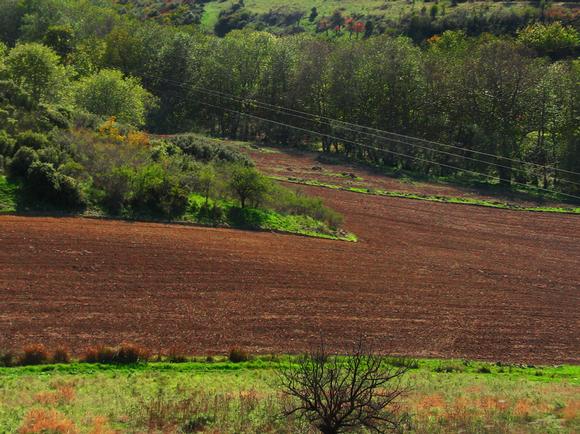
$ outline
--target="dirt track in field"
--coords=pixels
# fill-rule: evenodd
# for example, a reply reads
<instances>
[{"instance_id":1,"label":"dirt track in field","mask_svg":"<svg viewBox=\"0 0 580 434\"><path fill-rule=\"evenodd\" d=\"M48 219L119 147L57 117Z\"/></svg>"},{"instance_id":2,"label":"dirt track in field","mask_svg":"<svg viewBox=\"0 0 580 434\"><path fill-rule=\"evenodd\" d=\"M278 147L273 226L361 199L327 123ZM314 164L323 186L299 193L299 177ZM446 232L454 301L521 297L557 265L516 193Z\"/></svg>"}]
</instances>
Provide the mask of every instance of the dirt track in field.
<instances>
[{"instance_id":1,"label":"dirt track in field","mask_svg":"<svg viewBox=\"0 0 580 434\"><path fill-rule=\"evenodd\" d=\"M333 348L344 351L362 334L370 336L381 350L414 356L457 357L535 363L580 363L580 216L530 213L379 197L308 187L307 192L323 196L327 204L346 214L345 227L359 236L359 243L338 242L275 234L156 224L62 218L0 216L0 349L39 342L77 349L100 343L136 342L156 350L175 348L195 354L223 353L236 344L260 353L302 351L318 341L322 333Z\"/></svg>"}]
</instances>

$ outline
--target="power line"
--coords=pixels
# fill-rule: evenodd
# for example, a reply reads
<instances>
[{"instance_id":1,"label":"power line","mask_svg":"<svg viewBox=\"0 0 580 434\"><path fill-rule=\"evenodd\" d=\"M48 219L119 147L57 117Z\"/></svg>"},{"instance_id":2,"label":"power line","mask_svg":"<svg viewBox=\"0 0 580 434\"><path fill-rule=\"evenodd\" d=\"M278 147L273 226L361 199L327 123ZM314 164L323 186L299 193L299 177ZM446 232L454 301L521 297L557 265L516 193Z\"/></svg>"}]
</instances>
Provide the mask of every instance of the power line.
<instances>
[{"instance_id":1,"label":"power line","mask_svg":"<svg viewBox=\"0 0 580 434\"><path fill-rule=\"evenodd\" d=\"M286 114L306 120L320 122L318 119L324 119L326 125L333 126L332 122L377 132L411 140L416 140L422 142L469 152L476 154L536 167L570 174L580 176L580 173L554 167L493 154L480 151L467 149L457 146L429 140L392 132L354 123L347 122L321 115L316 115L311 113L264 102L254 99L237 96L224 92L206 88L201 86L157 76L142 74L149 77L173 83L177 85L187 87L192 90L221 96L243 102L252 102L258 105L277 109L280 112L291 112ZM476 159L462 155L451 153L428 147L423 147L414 143L410 143L371 133L367 133L353 129L342 128L355 132L411 146L416 146L425 149L467 159L474 161L514 170L522 170L517 168L514 168L483 160ZM580 184L566 179L560 181L566 182L576 185ZM299 115L305 115L316 119L312 119Z\"/></svg>"},{"instance_id":2,"label":"power line","mask_svg":"<svg viewBox=\"0 0 580 434\"><path fill-rule=\"evenodd\" d=\"M360 147L377 150L377 151L384 152L434 164L482 176L492 179L507 182L509 181L500 177L498 177L466 169L462 169L458 167L402 153L395 151L378 148L374 147L350 140L311 130L272 120L247 113L219 106L202 101L200 103L219 110L223 110L252 118L305 132L312 134L337 140L344 142L353 144ZM554 194L558 194L575 199L580 200L580 196L577 196L566 193L555 191L536 186L532 186L515 181L511 181L515 184L540 190Z\"/></svg>"},{"instance_id":3,"label":"power line","mask_svg":"<svg viewBox=\"0 0 580 434\"><path fill-rule=\"evenodd\" d=\"M388 141L436 152L451 156L457 157L476 162L503 168L523 173L527 172L523 169L504 165L467 156L449 152L404 141L371 133L356 130L352 128L342 128L344 129L371 137L376 137ZM299 115L288 113L284 113L285 114L312 122L320 122L316 120L307 118ZM559 179L559 181L570 184L580 186L580 183L571 180L563 179ZM251 100L244 100L240 97L230 96L226 96L226 98L233 99L242 99L242 102ZM544 168L549 169L549 166L544 166L533 163L529 163L525 162L524 164L532 164ZM323 124L333 127L333 125L329 122L323 122ZM283 113L281 110L277 109L269 109L270 111L274 110ZM206 92L204 90L198 89L192 89L196 91ZM469 149L465 151L471 152Z\"/></svg>"}]
</instances>

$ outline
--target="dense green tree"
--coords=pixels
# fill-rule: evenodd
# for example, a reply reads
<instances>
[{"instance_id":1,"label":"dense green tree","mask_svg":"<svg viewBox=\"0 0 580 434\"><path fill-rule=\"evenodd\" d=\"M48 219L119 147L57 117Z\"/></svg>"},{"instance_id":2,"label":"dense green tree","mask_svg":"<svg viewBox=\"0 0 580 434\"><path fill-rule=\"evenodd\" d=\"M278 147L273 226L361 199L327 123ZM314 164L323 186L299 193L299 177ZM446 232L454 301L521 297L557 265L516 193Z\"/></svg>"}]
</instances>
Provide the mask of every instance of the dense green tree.
<instances>
[{"instance_id":1,"label":"dense green tree","mask_svg":"<svg viewBox=\"0 0 580 434\"><path fill-rule=\"evenodd\" d=\"M559 22L555 22L548 25L537 23L528 26L518 32L518 40L524 44L536 50L540 55L547 55L556 58L560 58L580 52L580 34L577 30L570 26L564 26Z\"/></svg>"},{"instance_id":2,"label":"dense green tree","mask_svg":"<svg viewBox=\"0 0 580 434\"><path fill-rule=\"evenodd\" d=\"M67 25L62 26L50 26L44 36L44 44L51 48L64 60L74 49L74 35L72 27Z\"/></svg>"},{"instance_id":3,"label":"dense green tree","mask_svg":"<svg viewBox=\"0 0 580 434\"><path fill-rule=\"evenodd\" d=\"M533 130L530 120L530 109L534 103L534 86L545 72L545 65L539 60L530 58L527 53L514 43L500 40L492 40L481 45L470 59L465 62L463 76L463 92L473 117L472 121L486 132L489 151L504 158L501 162L502 167L497 167L497 172L502 184L510 184L512 179L512 165L509 159L517 157L522 140Z\"/></svg>"},{"instance_id":4,"label":"dense green tree","mask_svg":"<svg viewBox=\"0 0 580 434\"><path fill-rule=\"evenodd\" d=\"M31 148L27 147L20 147L17 151L11 161L9 167L9 172L12 177L22 177L26 175L30 166L36 161L38 161L38 156L35 150Z\"/></svg>"},{"instance_id":5,"label":"dense green tree","mask_svg":"<svg viewBox=\"0 0 580 434\"><path fill-rule=\"evenodd\" d=\"M259 173L256 169L247 167L240 166L235 168L231 176L230 184L230 188L235 195L239 200L241 208L245 208L249 204L254 207L258 207L264 199L266 194L269 190L270 184L267 178L263 175Z\"/></svg>"},{"instance_id":6,"label":"dense green tree","mask_svg":"<svg viewBox=\"0 0 580 434\"><path fill-rule=\"evenodd\" d=\"M110 70L103 70L98 73L81 79L75 86L75 100L79 107L91 113L104 116L114 116L120 122L142 127L145 122L146 116L153 102L152 95L142 87L138 79L130 77L124 77L120 71Z\"/></svg>"},{"instance_id":7,"label":"dense green tree","mask_svg":"<svg viewBox=\"0 0 580 434\"><path fill-rule=\"evenodd\" d=\"M32 96L37 102L58 103L66 102L70 86L69 79L69 74L66 68L60 64L60 58L53 50L43 45L36 43L29 43L18 45L10 51L6 60L7 71L11 79Z\"/></svg>"},{"instance_id":8,"label":"dense green tree","mask_svg":"<svg viewBox=\"0 0 580 434\"><path fill-rule=\"evenodd\" d=\"M25 11L20 0L0 0L0 41L2 41L13 46L19 37L19 30Z\"/></svg>"},{"instance_id":9,"label":"dense green tree","mask_svg":"<svg viewBox=\"0 0 580 434\"><path fill-rule=\"evenodd\" d=\"M168 133L198 130L218 135L295 146L307 146L362 160L435 175L474 173L503 177L504 183L519 182L570 190L574 175L536 165L579 171L578 130L578 66L571 58L578 52L579 38L577 30L558 23L527 25L540 17L533 8L521 13L498 8L454 8L445 14L416 11L387 23L377 16L367 23L364 39L355 41L341 36L354 22L341 11L320 19L319 29L340 26L338 31L316 36L303 34L286 37L248 30L231 30L260 20L237 2L223 17L229 34L221 39L188 27L163 26L134 19L132 12L122 15L106 1L80 0L0 0L0 37L6 44L0 44L0 123L12 138L25 130L43 131L70 126L72 107L101 116L116 116L120 122ZM196 159L204 155L217 158L209 145L194 142L184 144L183 155ZM415 139L393 135L383 139L329 118L419 138ZM383 33L410 35L414 41L403 37L371 36ZM224 160L237 160L228 150L219 150ZM159 105L151 111L151 93L159 98ZM53 162L54 150L45 150L42 157ZM421 138L449 144L454 148L423 142ZM82 161L88 172L94 173L90 162ZM250 117L246 113L271 120L279 124ZM90 117L91 128L98 124L97 117ZM546 23L555 17L545 12ZM525 161L513 166L509 159Z\"/></svg>"}]
</instances>

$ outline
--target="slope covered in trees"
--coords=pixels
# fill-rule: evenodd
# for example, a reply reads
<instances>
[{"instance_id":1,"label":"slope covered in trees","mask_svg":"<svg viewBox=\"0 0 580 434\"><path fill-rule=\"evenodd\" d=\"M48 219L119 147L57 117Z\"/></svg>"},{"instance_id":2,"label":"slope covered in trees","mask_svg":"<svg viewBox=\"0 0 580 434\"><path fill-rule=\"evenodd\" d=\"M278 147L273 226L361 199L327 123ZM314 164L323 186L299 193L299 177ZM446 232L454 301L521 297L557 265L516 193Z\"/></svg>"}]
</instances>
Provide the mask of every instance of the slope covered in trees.
<instances>
[{"instance_id":1,"label":"slope covered in trees","mask_svg":"<svg viewBox=\"0 0 580 434\"><path fill-rule=\"evenodd\" d=\"M8 79L3 81L3 128L9 144L23 128L42 130L41 120L72 109L103 117L116 116L120 122L159 133L199 131L216 135L317 149L382 166L437 176L473 179L524 188L528 185L578 195L580 164L577 84L580 80L580 64L574 58L580 44L580 36L572 25L538 23L519 28L513 38L486 33L476 37L460 30L442 32L417 45L410 38L387 36L331 38L305 34L282 37L250 30L234 31L221 38L184 27L160 25L152 21L143 22L104 1L30 0L0 0L6 23L0 34L5 44L1 50L0 65ZM386 137L375 130L361 129L353 123L391 132ZM31 65L43 65L42 74L31 73Z\"/></svg>"}]
</instances>

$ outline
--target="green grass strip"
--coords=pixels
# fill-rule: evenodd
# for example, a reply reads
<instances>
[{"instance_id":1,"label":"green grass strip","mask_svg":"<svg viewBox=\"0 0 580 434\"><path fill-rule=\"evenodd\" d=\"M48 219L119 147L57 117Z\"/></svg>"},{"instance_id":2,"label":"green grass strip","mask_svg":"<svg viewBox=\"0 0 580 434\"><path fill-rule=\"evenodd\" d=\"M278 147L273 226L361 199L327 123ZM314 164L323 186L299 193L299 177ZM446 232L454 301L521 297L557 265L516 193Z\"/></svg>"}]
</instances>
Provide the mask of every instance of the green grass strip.
<instances>
[{"instance_id":1,"label":"green grass strip","mask_svg":"<svg viewBox=\"0 0 580 434\"><path fill-rule=\"evenodd\" d=\"M533 207L519 206L519 205L479 199L443 196L380 190L358 187L347 187L339 185L328 184L313 180L299 178L272 176L270 178L275 180L304 185L319 187L368 195L399 198L434 202L476 206L519 211L556 213L573 214L580 214L580 207L574 208L552 207L543 207L539 206Z\"/></svg>"},{"instance_id":2,"label":"green grass strip","mask_svg":"<svg viewBox=\"0 0 580 434\"><path fill-rule=\"evenodd\" d=\"M94 374L104 372L190 372L194 373L213 372L238 372L256 370L272 370L282 366L292 366L295 362L295 356L258 356L247 362L234 363L224 358L211 362L203 361L202 357L185 363L153 362L126 365L104 364L92 364L80 362L75 362L68 364L52 364L16 367L0 367L0 377L10 376L14 377L34 375L57 374L77 375L84 374ZM495 378L514 380L523 379L547 383L564 381L571 384L580 385L580 365L539 366L497 363L451 359L444 360L438 359L417 359L411 371L429 373L435 375L483 375ZM389 358L387 364L397 366L404 359L398 358Z\"/></svg>"}]
</instances>

